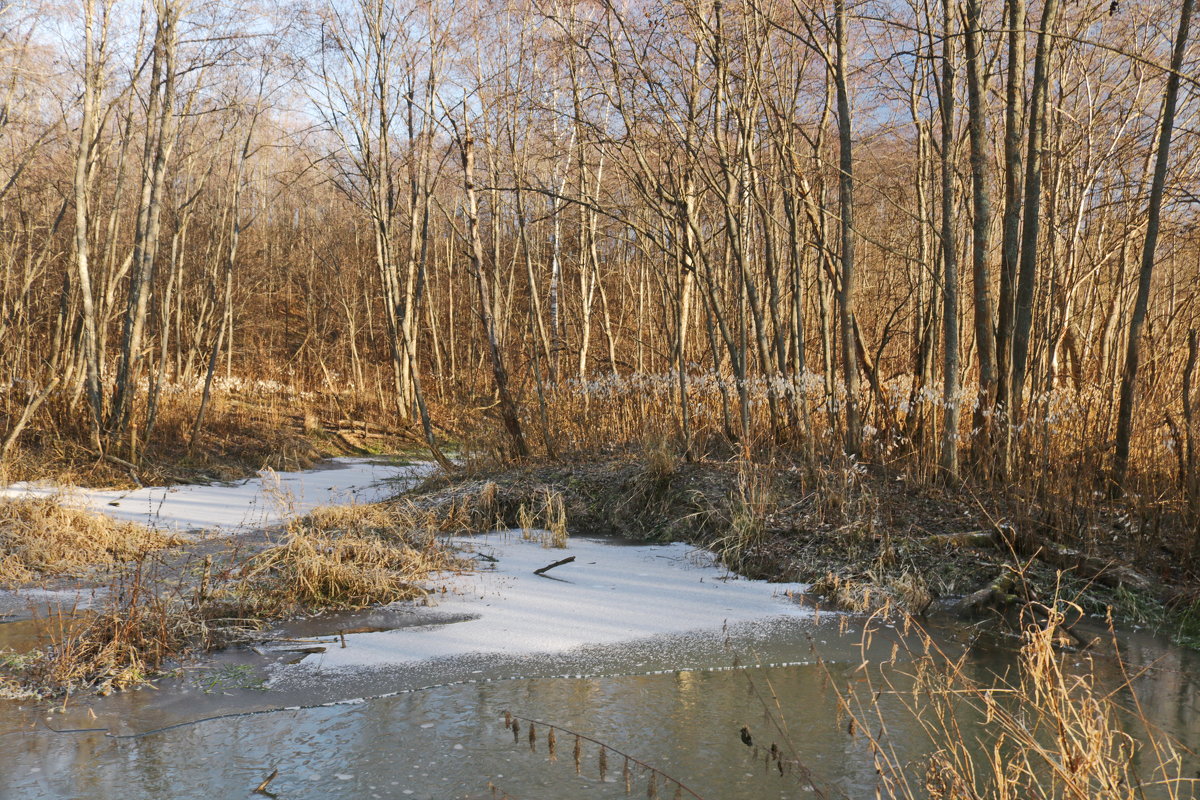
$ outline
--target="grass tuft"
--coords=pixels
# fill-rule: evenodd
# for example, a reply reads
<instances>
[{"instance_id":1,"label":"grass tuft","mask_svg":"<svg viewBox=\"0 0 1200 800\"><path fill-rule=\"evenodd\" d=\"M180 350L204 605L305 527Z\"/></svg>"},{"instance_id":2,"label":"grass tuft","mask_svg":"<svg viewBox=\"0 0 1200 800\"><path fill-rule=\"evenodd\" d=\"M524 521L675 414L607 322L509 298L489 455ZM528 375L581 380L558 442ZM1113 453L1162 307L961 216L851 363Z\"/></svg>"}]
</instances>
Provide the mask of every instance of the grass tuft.
<instances>
[{"instance_id":1,"label":"grass tuft","mask_svg":"<svg viewBox=\"0 0 1200 800\"><path fill-rule=\"evenodd\" d=\"M251 605L256 616L279 617L302 612L358 608L423 597L429 592L420 582L436 572L463 568L464 564L439 542L432 530L412 526L405 508L376 504L319 508L290 526L285 541L250 558L236 591L239 601Z\"/></svg>"},{"instance_id":2,"label":"grass tuft","mask_svg":"<svg viewBox=\"0 0 1200 800\"><path fill-rule=\"evenodd\" d=\"M463 569L467 565L443 544L431 527L412 524L426 519L405 506L378 504L321 508L290 524L282 542L234 559L231 565L214 570L211 557L205 557L203 569L183 571L170 581L153 574L161 565L143 551L112 583L99 610L74 612L43 619L44 635L54 645L31 653L0 653L0 697L51 697L89 687L102 693L139 686L189 657L239 640L269 620L336 609L351 609L423 597L431 590L422 584L436 572Z\"/></svg>"}]
</instances>

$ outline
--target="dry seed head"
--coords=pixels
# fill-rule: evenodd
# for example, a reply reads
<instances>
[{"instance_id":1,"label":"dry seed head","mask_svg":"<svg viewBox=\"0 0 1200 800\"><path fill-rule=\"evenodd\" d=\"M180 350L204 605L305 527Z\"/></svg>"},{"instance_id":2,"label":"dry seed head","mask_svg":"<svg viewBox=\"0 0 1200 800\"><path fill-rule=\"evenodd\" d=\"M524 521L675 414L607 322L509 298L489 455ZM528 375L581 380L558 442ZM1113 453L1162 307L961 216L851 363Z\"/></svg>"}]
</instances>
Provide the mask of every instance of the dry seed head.
<instances>
[{"instance_id":1,"label":"dry seed head","mask_svg":"<svg viewBox=\"0 0 1200 800\"><path fill-rule=\"evenodd\" d=\"M580 736L576 734L574 742L573 753L576 775L581 773L582 741Z\"/></svg>"},{"instance_id":2,"label":"dry seed head","mask_svg":"<svg viewBox=\"0 0 1200 800\"><path fill-rule=\"evenodd\" d=\"M514 718L512 722L511 728L513 735L514 739L514 743L519 742L520 727L520 723L518 719Z\"/></svg>"},{"instance_id":3,"label":"dry seed head","mask_svg":"<svg viewBox=\"0 0 1200 800\"><path fill-rule=\"evenodd\" d=\"M525 503L521 503L518 509L517 520L518 518L518 527L521 529L522 539L527 541L533 539L533 531L537 526L534 515L530 509Z\"/></svg>"},{"instance_id":4,"label":"dry seed head","mask_svg":"<svg viewBox=\"0 0 1200 800\"><path fill-rule=\"evenodd\" d=\"M506 730L511 729L513 722L513 718L511 712L506 710L504 713L504 724Z\"/></svg>"},{"instance_id":5,"label":"dry seed head","mask_svg":"<svg viewBox=\"0 0 1200 800\"><path fill-rule=\"evenodd\" d=\"M625 787L625 793L630 795L632 787L632 775L629 760L627 756L624 760L623 772L623 776Z\"/></svg>"},{"instance_id":6,"label":"dry seed head","mask_svg":"<svg viewBox=\"0 0 1200 800\"><path fill-rule=\"evenodd\" d=\"M550 727L547 738L549 759L552 761L557 761L557 742L556 731L554 727Z\"/></svg>"},{"instance_id":7,"label":"dry seed head","mask_svg":"<svg viewBox=\"0 0 1200 800\"><path fill-rule=\"evenodd\" d=\"M528 737L529 748L532 753L536 751L536 726L531 722L529 726Z\"/></svg>"},{"instance_id":8,"label":"dry seed head","mask_svg":"<svg viewBox=\"0 0 1200 800\"><path fill-rule=\"evenodd\" d=\"M598 760L598 764L600 781L604 782L606 778L607 766L607 748L601 744Z\"/></svg>"},{"instance_id":9,"label":"dry seed head","mask_svg":"<svg viewBox=\"0 0 1200 800\"><path fill-rule=\"evenodd\" d=\"M647 785L647 796L648 800L655 800L658 798L657 785L657 773L651 769Z\"/></svg>"}]
</instances>

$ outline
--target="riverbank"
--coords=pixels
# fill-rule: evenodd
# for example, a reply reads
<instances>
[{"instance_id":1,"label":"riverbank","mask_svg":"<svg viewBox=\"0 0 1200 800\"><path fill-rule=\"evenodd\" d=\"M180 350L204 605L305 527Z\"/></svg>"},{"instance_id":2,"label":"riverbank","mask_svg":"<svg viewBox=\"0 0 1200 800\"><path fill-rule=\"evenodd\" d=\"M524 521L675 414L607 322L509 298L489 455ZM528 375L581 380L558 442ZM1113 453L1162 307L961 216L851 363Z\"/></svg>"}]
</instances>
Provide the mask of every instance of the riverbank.
<instances>
[{"instance_id":1,"label":"riverbank","mask_svg":"<svg viewBox=\"0 0 1200 800\"><path fill-rule=\"evenodd\" d=\"M664 449L647 448L603 457L435 476L409 494L408 501L444 519L467 519L496 528L521 526L521 515L557 497L573 534L615 535L658 541L685 541L713 551L729 568L749 577L809 584L809 600L856 612L872 612L891 606L919 615L935 613L1014 624L1022 613L1064 601L1088 616L1112 613L1120 623L1157 629L1192 647L1200 642L1200 583L1187 542L1150 544L1155 534L1137 530L1119 505L1098 505L1086 530L1066 530L1058 523L1067 516L1050 502L1012 492L978 495L965 489L916 483L900 472L849 462L814 467L788 463L705 460L686 462Z\"/></svg>"},{"instance_id":2,"label":"riverbank","mask_svg":"<svg viewBox=\"0 0 1200 800\"><path fill-rule=\"evenodd\" d=\"M1158 709L1190 705L1193 653L1080 616L1135 595L1158 604L1137 565L1115 563L1091 581L1019 552L1012 522L980 500L974 517L945 495L863 469L816 473L779 465L677 461L652 451L580 462L431 474L428 465L360 462L234 486L182 487L132 505L157 504L156 514L111 524L164 535L148 551L97 565L71 564L29 595L37 603L77 599L51 615L0 626L0 684L15 700L0 710L25 747L3 760L18 787L44 797L72 797L80 780L105 787L99 796L186 796L193 783L244 791L268 783L291 796L328 796L344 783L363 795L444 797L443 781L461 796L491 782L538 796L550 779L558 796L617 796L622 784L605 780L605 758L619 775L624 752L648 766L627 776L649 793L676 783L722 788L731 772L746 775L718 797L792 797L815 786L823 796L866 796L881 783L898 797L955 796L933 790L974 780L993 751L957 727L987 709L1000 720L995 746L1027 766L1003 779L1021 797L1048 779L1083 788L1130 784L1126 728L1160 751L1137 770L1187 788L1192 762L1171 760L1175 740L1192 747L1192 717L1160 730ZM277 501L289 481L294 487L271 524L254 528L246 510ZM548 778L557 752L571 751L595 768ZM1029 721L1069 732L1059 748L1023 736ZM140 743L175 753L164 785ZM208 532L185 525L196 511L197 493L217 510ZM112 514L126 513L93 490L74 496ZM970 587L998 572L1013 578L1001 594L993 577L984 596ZM48 757L72 766L61 776L40 773ZM1070 757L1087 766L1055 778L1054 767ZM990 705L998 689L1021 713ZM395 767L419 740L419 760ZM683 757L677 746L707 753L700 761ZM322 505L348 496L374 502ZM1122 706L1125 691L1148 705ZM214 752L234 761L214 770ZM971 527L994 518L992 534ZM830 606L869 614L828 614Z\"/></svg>"}]
</instances>

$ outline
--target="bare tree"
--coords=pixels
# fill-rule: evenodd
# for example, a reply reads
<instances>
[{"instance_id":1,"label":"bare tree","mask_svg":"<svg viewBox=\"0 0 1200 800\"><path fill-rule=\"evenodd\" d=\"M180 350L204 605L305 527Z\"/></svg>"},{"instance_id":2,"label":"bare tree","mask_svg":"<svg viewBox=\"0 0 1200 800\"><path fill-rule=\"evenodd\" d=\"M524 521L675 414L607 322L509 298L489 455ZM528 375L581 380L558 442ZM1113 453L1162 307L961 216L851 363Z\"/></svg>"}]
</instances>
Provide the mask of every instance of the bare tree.
<instances>
[{"instance_id":1,"label":"bare tree","mask_svg":"<svg viewBox=\"0 0 1200 800\"><path fill-rule=\"evenodd\" d=\"M953 19L951 0L944 0L942 22L942 78L940 88L941 131L940 146L941 186L941 236L944 280L943 299L944 351L943 382L943 427L939 465L948 481L958 481L958 449L960 405L959 345L959 294L956 229L954 220L955 200L954 184L955 116L955 77Z\"/></svg>"}]
</instances>

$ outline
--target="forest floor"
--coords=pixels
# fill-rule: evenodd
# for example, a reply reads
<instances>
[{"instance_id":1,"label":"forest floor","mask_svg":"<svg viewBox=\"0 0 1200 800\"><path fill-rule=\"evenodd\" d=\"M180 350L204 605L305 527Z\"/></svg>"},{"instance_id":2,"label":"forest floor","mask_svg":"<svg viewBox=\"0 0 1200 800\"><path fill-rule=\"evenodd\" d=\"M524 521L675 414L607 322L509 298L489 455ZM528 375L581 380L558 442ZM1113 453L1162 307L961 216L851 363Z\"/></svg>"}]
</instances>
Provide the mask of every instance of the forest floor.
<instances>
[{"instance_id":1,"label":"forest floor","mask_svg":"<svg viewBox=\"0 0 1200 800\"><path fill-rule=\"evenodd\" d=\"M214 400L214 410L204 431L193 440L192 424L195 413L185 397L163 412L150 443L138 442L134 430L130 439L111 446L109 455L98 456L88 444L87 430L30 428L0 469L0 482L45 481L68 486L118 488L203 483L248 478L267 468L281 472L308 469L320 460L340 456L405 455L422 444L410 432L339 418L340 414L319 414L311 410L285 412L261 402L245 402L223 394Z\"/></svg>"}]
</instances>

